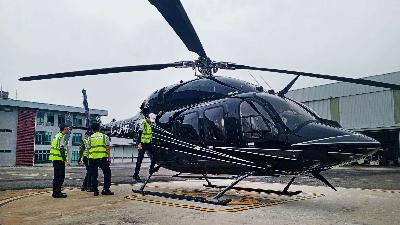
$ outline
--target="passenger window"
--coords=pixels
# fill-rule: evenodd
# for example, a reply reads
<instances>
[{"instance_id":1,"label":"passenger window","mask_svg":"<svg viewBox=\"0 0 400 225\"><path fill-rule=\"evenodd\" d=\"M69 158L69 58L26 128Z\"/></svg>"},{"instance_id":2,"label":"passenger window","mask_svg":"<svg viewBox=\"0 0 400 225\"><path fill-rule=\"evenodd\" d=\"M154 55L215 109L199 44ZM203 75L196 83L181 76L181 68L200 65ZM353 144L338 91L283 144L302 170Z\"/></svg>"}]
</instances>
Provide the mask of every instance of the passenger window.
<instances>
[{"instance_id":1,"label":"passenger window","mask_svg":"<svg viewBox=\"0 0 400 225\"><path fill-rule=\"evenodd\" d=\"M262 113L265 117L269 118L269 116L263 108L258 104L257 103L244 101L240 105L240 112L242 124L242 129L244 136L245 137L249 139L258 139L263 138L264 134L267 133L271 132L271 128L268 125L263 117L260 113Z\"/></svg>"},{"instance_id":2,"label":"passenger window","mask_svg":"<svg viewBox=\"0 0 400 225\"><path fill-rule=\"evenodd\" d=\"M197 111L191 113L185 114L181 116L180 116L176 119L175 132L176 135L183 140L189 140L187 141L194 140L199 140L198 116L198 115Z\"/></svg>"},{"instance_id":3,"label":"passenger window","mask_svg":"<svg viewBox=\"0 0 400 225\"><path fill-rule=\"evenodd\" d=\"M205 130L206 136L208 140L217 141L221 141L225 140L224 127L224 111L222 107L215 107L217 108L206 109L204 112Z\"/></svg>"}]
</instances>

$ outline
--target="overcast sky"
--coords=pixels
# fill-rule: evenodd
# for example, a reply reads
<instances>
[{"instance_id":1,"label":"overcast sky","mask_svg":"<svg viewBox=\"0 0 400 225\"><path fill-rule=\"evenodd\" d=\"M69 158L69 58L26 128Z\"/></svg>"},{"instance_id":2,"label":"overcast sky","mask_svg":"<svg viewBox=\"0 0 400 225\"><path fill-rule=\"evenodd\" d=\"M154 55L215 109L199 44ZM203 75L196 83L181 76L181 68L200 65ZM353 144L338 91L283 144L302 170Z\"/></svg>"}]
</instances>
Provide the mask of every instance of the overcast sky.
<instances>
[{"instance_id":1,"label":"overcast sky","mask_svg":"<svg viewBox=\"0 0 400 225\"><path fill-rule=\"evenodd\" d=\"M81 88L87 89L90 108L105 109L110 113L102 122L109 122L112 118L125 119L136 114L142 101L156 89L185 80L194 79L194 72L190 69L167 69L160 71L125 73L30 82L21 82L16 79L22 76L119 66L162 63L196 59L197 55L189 51L154 6L145 0L121 0L117 1L93 0L0 0L0 83L4 90L10 91L10 98L15 98L15 90L18 90L18 99L39 102L76 106L82 106ZM300 1L278 0L181 0L208 55L214 60L227 61L250 65L335 75L355 78L392 72L400 70L400 0L304 0ZM276 91L283 88L294 76L262 72L251 72L257 77L262 75ZM293 87L297 89L331 82L322 80L302 77ZM219 71L218 75L224 75L254 82L247 71Z\"/></svg>"}]
</instances>

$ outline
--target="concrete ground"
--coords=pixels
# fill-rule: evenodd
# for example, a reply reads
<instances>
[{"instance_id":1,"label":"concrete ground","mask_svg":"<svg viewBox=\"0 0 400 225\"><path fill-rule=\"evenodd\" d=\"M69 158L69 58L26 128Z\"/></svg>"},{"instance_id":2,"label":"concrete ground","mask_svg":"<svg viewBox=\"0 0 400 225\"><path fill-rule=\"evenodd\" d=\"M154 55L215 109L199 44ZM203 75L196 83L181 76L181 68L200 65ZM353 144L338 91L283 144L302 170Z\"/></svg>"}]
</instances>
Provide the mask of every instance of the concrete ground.
<instances>
[{"instance_id":1,"label":"concrete ground","mask_svg":"<svg viewBox=\"0 0 400 225\"><path fill-rule=\"evenodd\" d=\"M101 196L95 197L90 193L79 191L83 169L76 167L67 169L67 179L65 183L65 191L69 196L65 199L52 199L51 192L52 167L22 167L0 168L0 224L125 224L189 224L193 225L202 224L400 224L400 190L399 186L400 168L379 168L363 167L334 169L323 173L337 188L337 192L310 178L301 178L291 186L290 191L303 190L301 194L291 197L261 192L253 192L230 190L224 198L232 199L231 205L220 206L183 200L152 196L144 196L133 193L131 189L138 189L140 184L133 184L130 177L133 169L130 165L112 167L114 184L111 189L115 192L115 196ZM172 180L168 177L174 172L162 170L154 182L149 183L147 190L170 193L210 198L217 193L216 189L203 187L204 182L199 180L177 179ZM280 178L270 179L253 177L246 181L241 182L237 186L265 189L282 190L289 178ZM219 185L225 185L230 182L226 180L217 180L212 182ZM142 175L146 174L146 167Z\"/></svg>"}]
</instances>

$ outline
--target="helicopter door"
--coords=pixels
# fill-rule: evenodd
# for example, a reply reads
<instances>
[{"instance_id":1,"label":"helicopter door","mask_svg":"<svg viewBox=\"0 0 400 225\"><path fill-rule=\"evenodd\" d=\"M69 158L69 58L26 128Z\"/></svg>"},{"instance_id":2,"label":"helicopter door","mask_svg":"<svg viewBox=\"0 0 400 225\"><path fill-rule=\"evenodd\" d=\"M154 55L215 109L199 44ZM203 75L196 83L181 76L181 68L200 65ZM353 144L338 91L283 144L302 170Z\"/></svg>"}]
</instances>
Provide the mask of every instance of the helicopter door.
<instances>
[{"instance_id":1,"label":"helicopter door","mask_svg":"<svg viewBox=\"0 0 400 225\"><path fill-rule=\"evenodd\" d=\"M218 106L218 107L209 108L205 110L204 111L204 131L207 144L215 145L220 143L221 144L225 141L226 137L225 138L224 119L224 110L222 106Z\"/></svg>"},{"instance_id":2,"label":"helicopter door","mask_svg":"<svg viewBox=\"0 0 400 225\"><path fill-rule=\"evenodd\" d=\"M273 127L271 120L268 114L258 103L251 101L243 101L240 105L240 112L242 127L242 133L244 138L246 142L263 142L267 141L267 142L271 140L273 136L272 134L271 127Z\"/></svg>"},{"instance_id":3,"label":"helicopter door","mask_svg":"<svg viewBox=\"0 0 400 225\"><path fill-rule=\"evenodd\" d=\"M198 112L192 112L184 114L176 118L175 125L175 134L180 140L187 141L193 143L197 143L199 140L199 124L198 120L199 120Z\"/></svg>"}]
</instances>

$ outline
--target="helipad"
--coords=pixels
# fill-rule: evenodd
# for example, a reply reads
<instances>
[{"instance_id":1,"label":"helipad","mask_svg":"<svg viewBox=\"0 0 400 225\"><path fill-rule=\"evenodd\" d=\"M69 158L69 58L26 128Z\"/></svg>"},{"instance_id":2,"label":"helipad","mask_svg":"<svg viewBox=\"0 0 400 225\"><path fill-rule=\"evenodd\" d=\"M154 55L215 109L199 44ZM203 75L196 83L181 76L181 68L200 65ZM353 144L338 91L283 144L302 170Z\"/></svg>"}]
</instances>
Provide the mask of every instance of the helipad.
<instances>
[{"instance_id":1,"label":"helipad","mask_svg":"<svg viewBox=\"0 0 400 225\"><path fill-rule=\"evenodd\" d=\"M339 188L337 193L326 187L293 186L291 190L303 190L301 194L292 197L265 193L240 191L233 190L228 192L225 198L229 198L233 201L225 206L215 205L192 201L133 193L132 190L140 186L123 184L111 186L116 195L95 197L90 193L82 192L77 188L69 188L64 190L69 196L65 199L52 199L50 189L30 189L15 191L0 191L0 224L127 224L254 224L398 224L399 220L396 215L400 214L400 192L396 190L387 191L383 190L353 189ZM176 181L174 182L160 182L150 183L147 190L190 196L201 196L207 198L215 194L217 190L203 187L201 181ZM284 185L259 182L244 182L241 186L246 187L280 190ZM217 181L219 185L227 181Z\"/></svg>"}]
</instances>

